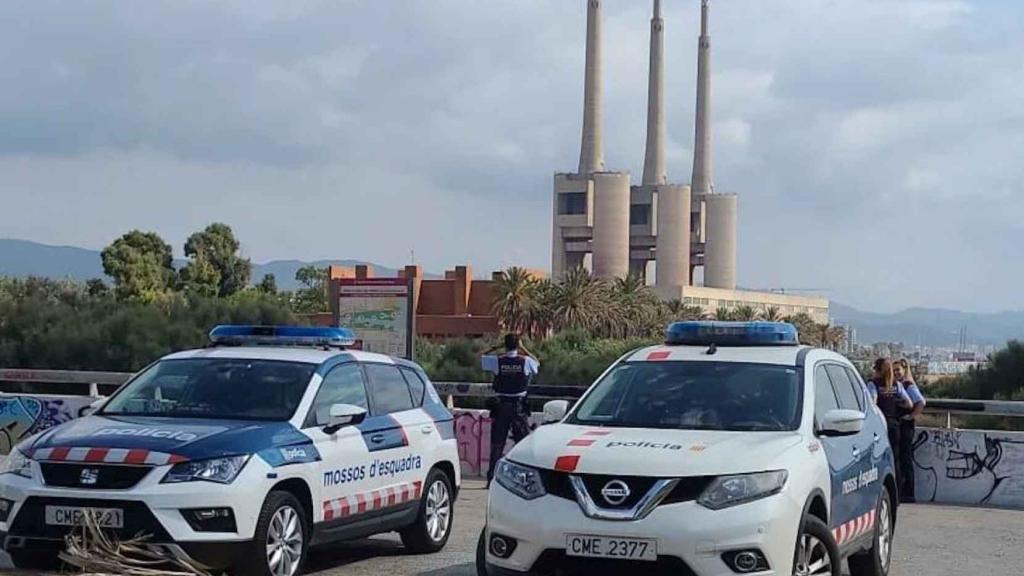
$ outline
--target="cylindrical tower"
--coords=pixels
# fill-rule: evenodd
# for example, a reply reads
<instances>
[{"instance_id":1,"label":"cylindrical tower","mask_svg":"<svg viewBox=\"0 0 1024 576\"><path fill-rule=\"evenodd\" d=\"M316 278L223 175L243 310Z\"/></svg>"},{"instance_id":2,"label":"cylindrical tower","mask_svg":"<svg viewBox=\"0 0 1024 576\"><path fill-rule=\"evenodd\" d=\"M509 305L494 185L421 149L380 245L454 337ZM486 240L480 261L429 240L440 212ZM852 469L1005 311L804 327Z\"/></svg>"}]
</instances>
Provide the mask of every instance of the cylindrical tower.
<instances>
[{"instance_id":1,"label":"cylindrical tower","mask_svg":"<svg viewBox=\"0 0 1024 576\"><path fill-rule=\"evenodd\" d=\"M658 186L658 233L656 245L656 285L659 291L668 291L690 284L690 187L677 185Z\"/></svg>"},{"instance_id":2,"label":"cylindrical tower","mask_svg":"<svg viewBox=\"0 0 1024 576\"><path fill-rule=\"evenodd\" d=\"M594 276L602 278L625 278L629 272L629 252L630 176L628 172L603 172L593 174L594 190L594 205L592 255L592 266Z\"/></svg>"},{"instance_id":3,"label":"cylindrical tower","mask_svg":"<svg viewBox=\"0 0 1024 576\"><path fill-rule=\"evenodd\" d=\"M698 65L693 172L691 181L692 195L699 196L714 193L713 182L711 116L711 39L709 29L709 0L702 0L701 29L698 46Z\"/></svg>"},{"instance_id":4,"label":"cylindrical tower","mask_svg":"<svg viewBox=\"0 0 1024 576\"><path fill-rule=\"evenodd\" d=\"M602 67L601 0L588 0L585 70L584 114L583 121L581 153L578 173L583 175L604 170L602 123Z\"/></svg>"},{"instance_id":5,"label":"cylindrical tower","mask_svg":"<svg viewBox=\"0 0 1024 576\"><path fill-rule=\"evenodd\" d=\"M648 107L646 151L642 184L646 186L663 184L667 183L667 174L664 143L666 130L664 107L663 61L664 49L664 22L661 16L661 0L654 0L654 10L651 24Z\"/></svg>"},{"instance_id":6,"label":"cylindrical tower","mask_svg":"<svg viewBox=\"0 0 1024 576\"><path fill-rule=\"evenodd\" d=\"M706 214L707 245L705 251L704 286L733 290L736 286L736 261L737 197L733 194L711 194L704 197Z\"/></svg>"}]
</instances>

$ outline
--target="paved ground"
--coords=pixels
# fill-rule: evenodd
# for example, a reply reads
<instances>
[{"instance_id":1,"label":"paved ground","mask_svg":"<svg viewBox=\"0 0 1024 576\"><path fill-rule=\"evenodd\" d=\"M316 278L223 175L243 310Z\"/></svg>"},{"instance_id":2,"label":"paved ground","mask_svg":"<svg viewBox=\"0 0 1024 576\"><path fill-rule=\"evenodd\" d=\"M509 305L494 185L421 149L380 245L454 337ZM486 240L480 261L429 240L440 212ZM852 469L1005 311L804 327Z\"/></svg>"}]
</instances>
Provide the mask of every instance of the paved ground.
<instances>
[{"instance_id":1,"label":"paved ground","mask_svg":"<svg viewBox=\"0 0 1024 576\"><path fill-rule=\"evenodd\" d=\"M1024 564L1024 511L1012 511L918 505L901 507L891 576L1020 576ZM482 525L485 494L480 483L469 483L462 494L457 511L455 529L449 545L442 553L428 556L406 556L396 537L381 537L314 553L308 568L310 573L320 576L404 576L475 576L474 559L476 540ZM2 569L9 566L0 558L0 572L10 573Z\"/></svg>"}]
</instances>

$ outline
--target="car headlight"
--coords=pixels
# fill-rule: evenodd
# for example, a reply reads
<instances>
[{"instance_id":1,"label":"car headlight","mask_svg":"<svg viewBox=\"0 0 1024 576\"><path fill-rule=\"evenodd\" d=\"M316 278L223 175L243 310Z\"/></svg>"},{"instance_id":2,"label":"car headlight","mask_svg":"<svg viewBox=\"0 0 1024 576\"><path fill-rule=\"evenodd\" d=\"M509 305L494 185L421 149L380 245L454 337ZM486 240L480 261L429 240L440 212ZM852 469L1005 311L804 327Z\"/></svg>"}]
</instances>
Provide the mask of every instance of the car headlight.
<instances>
[{"instance_id":1,"label":"car headlight","mask_svg":"<svg viewBox=\"0 0 1024 576\"><path fill-rule=\"evenodd\" d=\"M11 451L0 465L0 475L8 474L12 474L31 479L33 477L31 459L18 449L15 449Z\"/></svg>"},{"instance_id":2,"label":"car headlight","mask_svg":"<svg viewBox=\"0 0 1024 576\"><path fill-rule=\"evenodd\" d=\"M502 459L498 462L494 477L500 485L523 499L532 500L540 497L546 494L539 470Z\"/></svg>"},{"instance_id":3,"label":"car headlight","mask_svg":"<svg viewBox=\"0 0 1024 576\"><path fill-rule=\"evenodd\" d=\"M789 473L784 470L718 477L708 486L697 500L698 504L713 510L717 510L753 501L779 493L785 485Z\"/></svg>"},{"instance_id":4,"label":"car headlight","mask_svg":"<svg viewBox=\"0 0 1024 576\"><path fill-rule=\"evenodd\" d=\"M163 478L162 483L176 483L196 481L207 481L230 485L241 471L249 459L249 455L243 455L205 460L184 462L174 465Z\"/></svg>"}]
</instances>

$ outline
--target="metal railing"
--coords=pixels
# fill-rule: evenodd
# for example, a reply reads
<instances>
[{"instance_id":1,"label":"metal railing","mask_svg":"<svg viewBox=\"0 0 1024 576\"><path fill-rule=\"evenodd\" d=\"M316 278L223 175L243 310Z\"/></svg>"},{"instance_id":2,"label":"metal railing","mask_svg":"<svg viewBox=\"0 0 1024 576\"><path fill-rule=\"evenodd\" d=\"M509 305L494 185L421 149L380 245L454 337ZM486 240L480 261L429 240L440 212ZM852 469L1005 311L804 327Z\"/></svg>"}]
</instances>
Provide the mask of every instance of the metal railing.
<instances>
[{"instance_id":1,"label":"metal railing","mask_svg":"<svg viewBox=\"0 0 1024 576\"><path fill-rule=\"evenodd\" d=\"M105 389L117 388L131 377L132 373L114 372L20 369L0 368L0 390L18 394L61 394L99 397ZM952 427L952 416L987 416L1017 418L1024 418L1024 402L947 399L929 399L925 414L945 416L947 427ZM434 382L437 392L452 406L457 405L456 398L485 399L494 396L490 383ZM578 386L558 386L536 385L530 387L530 398L541 401L559 399L576 401L587 388Z\"/></svg>"}]
</instances>

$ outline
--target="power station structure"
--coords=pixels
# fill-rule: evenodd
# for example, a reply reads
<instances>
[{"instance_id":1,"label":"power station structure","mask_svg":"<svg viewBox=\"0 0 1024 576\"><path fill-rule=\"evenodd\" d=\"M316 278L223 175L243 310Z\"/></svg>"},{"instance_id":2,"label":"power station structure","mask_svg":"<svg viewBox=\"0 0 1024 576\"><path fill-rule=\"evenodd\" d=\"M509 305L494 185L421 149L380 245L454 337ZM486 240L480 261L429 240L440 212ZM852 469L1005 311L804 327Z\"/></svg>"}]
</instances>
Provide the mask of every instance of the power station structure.
<instances>
[{"instance_id":1,"label":"power station structure","mask_svg":"<svg viewBox=\"0 0 1024 576\"><path fill-rule=\"evenodd\" d=\"M775 306L787 313L806 312L820 321L828 320L828 300L762 292L736 291L737 263L737 195L718 192L714 187L711 118L711 45L709 0L701 0L693 171L690 185L670 183L666 162L666 118L664 68L664 23L661 0L654 0L651 24L646 149L642 179L639 185L631 185L631 173L607 168L603 151L602 44L602 0L588 0L582 139L579 166L575 173L554 174L552 276L557 279L571 269L584 266L597 277L611 279L636 274L653 283L657 293L664 299L678 298L706 309L747 305L758 307ZM702 270L703 286L693 286L696 269ZM654 278L648 274L653 261Z\"/></svg>"}]
</instances>

